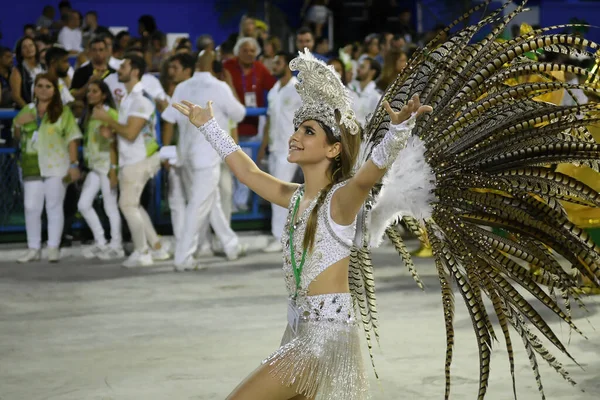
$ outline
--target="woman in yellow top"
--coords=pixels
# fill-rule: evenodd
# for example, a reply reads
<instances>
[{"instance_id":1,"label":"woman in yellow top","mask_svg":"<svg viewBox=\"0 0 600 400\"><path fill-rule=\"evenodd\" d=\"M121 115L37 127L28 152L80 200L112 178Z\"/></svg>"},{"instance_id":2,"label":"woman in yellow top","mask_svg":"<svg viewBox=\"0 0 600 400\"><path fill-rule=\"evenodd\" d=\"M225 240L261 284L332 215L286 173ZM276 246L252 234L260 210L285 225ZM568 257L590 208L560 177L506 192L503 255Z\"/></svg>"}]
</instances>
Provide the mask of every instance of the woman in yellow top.
<instances>
[{"instance_id":1,"label":"woman in yellow top","mask_svg":"<svg viewBox=\"0 0 600 400\"><path fill-rule=\"evenodd\" d=\"M46 74L37 74L34 84L34 102L25 106L13 120L13 136L20 146L20 161L24 183L24 197L26 232L29 250L16 261L23 263L41 259L41 215L45 205L48 222L48 261L53 262L59 261L59 248L64 222L63 205L66 189L66 182L78 180L80 176L78 160L78 140L83 136L70 109L62 104L57 81Z\"/></svg>"},{"instance_id":2,"label":"woman in yellow top","mask_svg":"<svg viewBox=\"0 0 600 400\"><path fill-rule=\"evenodd\" d=\"M122 248L121 225L121 220L118 207L117 186L117 154L116 141L105 137L101 131L110 129L100 121L92 117L94 108L102 108L116 121L119 117L108 85L101 80L96 80L89 83L86 96L87 104L86 112L82 127L85 133L84 155L89 172L85 180L78 204L78 208L94 235L95 245L84 249L83 254L85 258L115 259L124 257L124 252ZM96 212L93 208L93 201L100 190L101 192L105 211L110 223L110 229L111 243L107 245L104 230Z\"/></svg>"}]
</instances>

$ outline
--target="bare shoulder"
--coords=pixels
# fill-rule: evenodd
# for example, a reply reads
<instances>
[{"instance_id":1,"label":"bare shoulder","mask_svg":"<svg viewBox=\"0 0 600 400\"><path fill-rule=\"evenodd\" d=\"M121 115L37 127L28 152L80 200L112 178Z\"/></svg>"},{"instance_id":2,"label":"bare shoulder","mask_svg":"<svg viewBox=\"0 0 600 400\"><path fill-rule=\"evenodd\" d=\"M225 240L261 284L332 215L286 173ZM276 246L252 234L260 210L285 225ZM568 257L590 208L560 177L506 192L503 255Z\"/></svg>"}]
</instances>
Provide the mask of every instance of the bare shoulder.
<instances>
[{"instance_id":1,"label":"bare shoulder","mask_svg":"<svg viewBox=\"0 0 600 400\"><path fill-rule=\"evenodd\" d=\"M334 185L328 195L330 211L330 216L334 222L340 225L349 225L353 223L360 207L354 207L353 204L358 199L351 199L354 195L351 190L348 190L347 184L350 180L345 180Z\"/></svg>"}]
</instances>

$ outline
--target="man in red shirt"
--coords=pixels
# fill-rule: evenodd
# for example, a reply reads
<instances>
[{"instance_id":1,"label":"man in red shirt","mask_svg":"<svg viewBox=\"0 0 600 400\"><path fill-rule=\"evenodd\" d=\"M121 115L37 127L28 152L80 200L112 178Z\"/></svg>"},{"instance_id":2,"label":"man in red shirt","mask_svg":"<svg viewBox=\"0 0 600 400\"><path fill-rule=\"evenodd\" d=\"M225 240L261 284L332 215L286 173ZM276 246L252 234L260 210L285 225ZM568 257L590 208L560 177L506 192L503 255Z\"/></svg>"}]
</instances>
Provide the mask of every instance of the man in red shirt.
<instances>
[{"instance_id":1,"label":"man in red shirt","mask_svg":"<svg viewBox=\"0 0 600 400\"><path fill-rule=\"evenodd\" d=\"M266 107L266 93L272 88L276 81L276 78L272 76L268 70L261 62L255 59L259 53L259 46L257 42L254 38L246 37L238 40L234 48L234 53L236 57L228 60L223 63L223 67L230 72L236 92L240 101L247 107ZM246 141L257 135L259 121L258 117L246 117L238 126L238 134L241 141Z\"/></svg>"},{"instance_id":2,"label":"man in red shirt","mask_svg":"<svg viewBox=\"0 0 600 400\"><path fill-rule=\"evenodd\" d=\"M234 87L238 98L245 107L266 107L266 94L274 86L276 79L261 62L255 59L261 51L256 39L249 37L244 37L237 40L234 50L235 57L223 62L223 66L231 75ZM259 117L246 117L238 125L238 138L244 149L242 142L260 141L261 137L257 135L259 131ZM250 189L234 178L233 206L236 211L247 211L249 207Z\"/></svg>"}]
</instances>

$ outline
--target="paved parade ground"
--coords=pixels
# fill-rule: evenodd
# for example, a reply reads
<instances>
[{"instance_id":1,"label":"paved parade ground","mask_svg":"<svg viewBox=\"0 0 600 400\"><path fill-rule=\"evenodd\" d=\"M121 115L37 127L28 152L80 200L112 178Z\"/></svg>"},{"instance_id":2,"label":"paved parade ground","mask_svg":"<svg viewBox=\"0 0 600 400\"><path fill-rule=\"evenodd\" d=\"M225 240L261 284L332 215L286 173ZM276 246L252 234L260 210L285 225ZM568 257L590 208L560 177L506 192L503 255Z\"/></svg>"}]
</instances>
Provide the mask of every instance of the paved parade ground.
<instances>
[{"instance_id":1,"label":"paved parade ground","mask_svg":"<svg viewBox=\"0 0 600 400\"><path fill-rule=\"evenodd\" d=\"M123 269L118 262L87 261L72 252L58 264L36 263L21 266L0 252L0 400L53 400L224 399L237 384L277 347L286 324L286 297L281 271L281 254L267 255L254 250L246 257L230 263L215 257L206 260L210 268L197 272L175 273L168 262L145 268ZM438 284L431 259L417 259L416 263L426 287L426 292L420 292L390 247L377 251L375 257L381 341L376 353L376 367L380 377L378 384L370 368L374 400L393 399L443 399L444 379L445 335ZM600 297L587 298L588 313L575 309L575 321L590 340L573 333L568 349L584 369L564 357L560 357L578 385L573 388L539 358L547 400L591 400L600 398ZM476 399L478 377L477 348L470 321L460 297L457 293L457 304L452 399L463 400ZM508 363L501 332L498 328L499 341L493 353L491 378L487 399L508 400L513 399ZM520 338L513 331L519 399L539 399L536 384ZM569 343L569 327L559 325L549 312L543 311L560 338ZM369 363L365 344L365 362Z\"/></svg>"}]
</instances>

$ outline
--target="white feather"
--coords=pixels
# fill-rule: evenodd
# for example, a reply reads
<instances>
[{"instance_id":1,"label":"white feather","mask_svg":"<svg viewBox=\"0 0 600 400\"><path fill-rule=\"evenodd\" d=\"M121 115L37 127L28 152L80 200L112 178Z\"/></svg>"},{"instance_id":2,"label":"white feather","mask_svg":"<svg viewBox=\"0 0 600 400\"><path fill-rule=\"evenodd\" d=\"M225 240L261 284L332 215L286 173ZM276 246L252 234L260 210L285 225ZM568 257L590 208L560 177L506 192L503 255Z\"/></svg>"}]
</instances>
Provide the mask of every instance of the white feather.
<instances>
[{"instance_id":1,"label":"white feather","mask_svg":"<svg viewBox=\"0 0 600 400\"><path fill-rule=\"evenodd\" d=\"M401 151L381 182L383 186L367 218L367 224L369 235L369 246L376 249L382 242L386 228L403 216L411 216L419 220L427 219L431 216L432 210L431 204L435 198L433 192L435 185L435 177L426 161L424 156L425 148L423 143L417 136L411 136L408 141L405 148Z\"/></svg>"}]
</instances>

